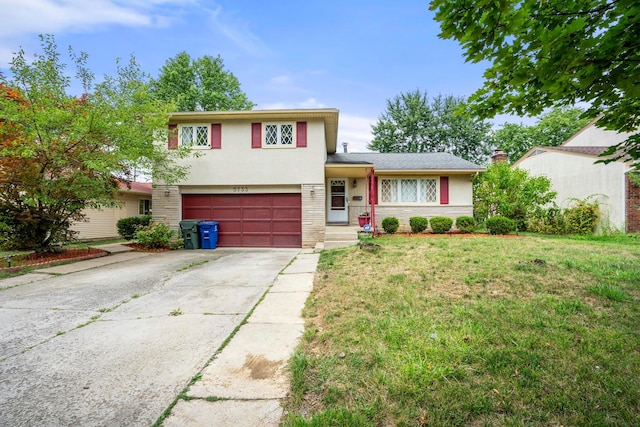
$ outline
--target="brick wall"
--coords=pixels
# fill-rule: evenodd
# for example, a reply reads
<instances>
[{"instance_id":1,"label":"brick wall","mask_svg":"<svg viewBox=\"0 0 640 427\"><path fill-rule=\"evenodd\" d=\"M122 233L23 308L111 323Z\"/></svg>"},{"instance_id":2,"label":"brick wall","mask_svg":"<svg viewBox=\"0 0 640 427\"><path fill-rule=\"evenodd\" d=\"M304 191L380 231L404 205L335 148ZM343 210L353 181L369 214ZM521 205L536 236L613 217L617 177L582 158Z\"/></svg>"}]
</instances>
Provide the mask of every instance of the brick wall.
<instances>
[{"instance_id":1,"label":"brick wall","mask_svg":"<svg viewBox=\"0 0 640 427\"><path fill-rule=\"evenodd\" d=\"M626 196L625 207L626 211L625 213L626 231L629 233L640 232L640 186L639 186L631 181L627 173L625 178L626 184L626 190L625 192Z\"/></svg>"},{"instance_id":2,"label":"brick wall","mask_svg":"<svg viewBox=\"0 0 640 427\"><path fill-rule=\"evenodd\" d=\"M317 242L323 242L324 240L326 217L325 204L325 184L303 184L301 188L302 220L302 247L314 247ZM312 195L311 189L314 190Z\"/></svg>"},{"instance_id":3,"label":"brick wall","mask_svg":"<svg viewBox=\"0 0 640 427\"><path fill-rule=\"evenodd\" d=\"M381 221L386 217L394 217L398 218L400 226L398 232L410 232L409 219L414 216L421 216L430 219L435 216L442 216L451 218L454 222L454 227L456 218L460 216L473 216L473 206L460 206L448 205L425 207L393 207L376 205L375 210L377 230L382 230Z\"/></svg>"},{"instance_id":4,"label":"brick wall","mask_svg":"<svg viewBox=\"0 0 640 427\"><path fill-rule=\"evenodd\" d=\"M181 198L178 186L170 186L158 185L153 188L152 195L152 217L154 222L166 222L173 230L179 230L179 222L181 218ZM169 191L168 196L165 190Z\"/></svg>"}]
</instances>

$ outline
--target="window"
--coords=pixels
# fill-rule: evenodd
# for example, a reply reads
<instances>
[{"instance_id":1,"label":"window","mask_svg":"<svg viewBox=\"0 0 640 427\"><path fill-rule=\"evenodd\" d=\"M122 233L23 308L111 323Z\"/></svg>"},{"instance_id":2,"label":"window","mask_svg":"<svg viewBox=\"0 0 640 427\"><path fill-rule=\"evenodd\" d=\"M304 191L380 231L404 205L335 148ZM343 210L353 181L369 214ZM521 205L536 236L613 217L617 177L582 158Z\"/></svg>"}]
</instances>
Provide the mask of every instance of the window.
<instances>
[{"instance_id":1,"label":"window","mask_svg":"<svg viewBox=\"0 0 640 427\"><path fill-rule=\"evenodd\" d=\"M381 199L382 203L437 203L437 181L434 177L428 179L381 179L380 189Z\"/></svg>"},{"instance_id":2,"label":"window","mask_svg":"<svg viewBox=\"0 0 640 427\"><path fill-rule=\"evenodd\" d=\"M205 124L201 125L182 125L180 128L180 145L184 146L193 147L201 147L208 148L210 144L209 141L209 126Z\"/></svg>"},{"instance_id":3,"label":"window","mask_svg":"<svg viewBox=\"0 0 640 427\"><path fill-rule=\"evenodd\" d=\"M150 215L152 211L152 201L149 199L139 199L139 215Z\"/></svg>"},{"instance_id":4,"label":"window","mask_svg":"<svg viewBox=\"0 0 640 427\"><path fill-rule=\"evenodd\" d=\"M264 124L264 146L269 147L275 147L279 146L294 147L294 128L293 124Z\"/></svg>"}]
</instances>

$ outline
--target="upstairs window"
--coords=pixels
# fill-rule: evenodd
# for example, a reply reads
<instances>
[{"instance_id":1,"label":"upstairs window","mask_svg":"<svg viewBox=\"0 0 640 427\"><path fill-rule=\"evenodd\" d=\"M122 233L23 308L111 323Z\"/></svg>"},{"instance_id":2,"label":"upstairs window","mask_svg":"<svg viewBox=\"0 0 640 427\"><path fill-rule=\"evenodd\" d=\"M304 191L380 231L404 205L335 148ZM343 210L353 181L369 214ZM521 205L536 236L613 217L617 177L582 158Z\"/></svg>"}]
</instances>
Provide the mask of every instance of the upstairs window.
<instances>
[{"instance_id":1,"label":"upstairs window","mask_svg":"<svg viewBox=\"0 0 640 427\"><path fill-rule=\"evenodd\" d=\"M264 147L294 147L294 127L292 123L285 124L264 124Z\"/></svg>"},{"instance_id":2,"label":"upstairs window","mask_svg":"<svg viewBox=\"0 0 640 427\"><path fill-rule=\"evenodd\" d=\"M383 203L437 203L437 180L431 178L427 179L381 179L380 190L381 195L380 200Z\"/></svg>"},{"instance_id":3,"label":"upstairs window","mask_svg":"<svg viewBox=\"0 0 640 427\"><path fill-rule=\"evenodd\" d=\"M188 147L195 147L208 148L210 144L209 141L209 126L205 124L200 125L183 125L180 127L180 131L179 135L180 139L180 145Z\"/></svg>"}]
</instances>

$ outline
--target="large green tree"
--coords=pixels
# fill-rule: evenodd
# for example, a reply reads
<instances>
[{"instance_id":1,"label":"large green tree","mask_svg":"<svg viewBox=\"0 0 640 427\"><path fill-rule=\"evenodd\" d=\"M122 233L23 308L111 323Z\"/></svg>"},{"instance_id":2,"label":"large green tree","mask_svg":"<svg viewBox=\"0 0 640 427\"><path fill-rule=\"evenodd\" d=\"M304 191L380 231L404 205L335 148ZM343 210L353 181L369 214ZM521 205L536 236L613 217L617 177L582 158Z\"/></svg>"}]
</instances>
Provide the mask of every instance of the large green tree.
<instances>
[{"instance_id":1,"label":"large green tree","mask_svg":"<svg viewBox=\"0 0 640 427\"><path fill-rule=\"evenodd\" d=\"M547 177L541 176L533 177L525 170L518 168L513 168L505 161L488 166L486 171L476 177L473 183L474 205L474 215L479 221L483 221L492 216L504 216L516 221L520 230L524 230L528 220L538 213L547 204L553 202L557 193L551 190L551 182Z\"/></svg>"},{"instance_id":2,"label":"large green tree","mask_svg":"<svg viewBox=\"0 0 640 427\"><path fill-rule=\"evenodd\" d=\"M640 128L640 3L636 0L489 0L430 0L430 8L436 12L435 18L441 25L440 37L457 40L463 47L466 60L473 62L487 61L491 64L484 74L484 86L470 97L470 108L481 117L488 118L500 113L537 116L545 109L557 105L573 105L584 101L588 106L583 117L594 117L605 114L596 126L618 131L631 132ZM612 160L627 155L640 160L640 135L634 135L605 154L615 154Z\"/></svg>"},{"instance_id":3,"label":"large green tree","mask_svg":"<svg viewBox=\"0 0 640 427\"><path fill-rule=\"evenodd\" d=\"M484 163L491 152L490 135L491 124L485 121L458 114L457 111L463 102L462 98L438 95L429 102L428 93L417 90L400 94L387 101L386 110L372 127L373 138L368 148L375 151L383 152L447 152L476 163Z\"/></svg>"},{"instance_id":4,"label":"large green tree","mask_svg":"<svg viewBox=\"0 0 640 427\"><path fill-rule=\"evenodd\" d=\"M61 59L53 36L41 36L42 51L28 60L23 49L17 53L11 63L11 77L0 76L0 241L15 247L45 251L67 238L72 222L84 220L83 210L88 207L114 206L119 184L128 182L137 171L171 183L187 172L175 164L174 159L187 154L185 149L169 150L156 142L167 138L168 113L173 109L172 105L151 98L148 88L150 79L140 69L133 58L127 64L118 64L116 76L106 76L102 82L96 84L93 73L86 67L87 55L70 53L76 69L76 80L68 77L66 66ZM85 93L78 96L68 93L74 84L79 84Z\"/></svg>"},{"instance_id":5,"label":"large green tree","mask_svg":"<svg viewBox=\"0 0 640 427\"><path fill-rule=\"evenodd\" d=\"M161 69L158 77L152 83L152 93L159 99L175 103L177 111L209 111L232 110L250 110L255 106L241 89L239 81L230 71L226 70L221 57L204 56L193 60L188 53L182 52L169 59Z\"/></svg>"},{"instance_id":6,"label":"large green tree","mask_svg":"<svg viewBox=\"0 0 640 427\"><path fill-rule=\"evenodd\" d=\"M588 123L589 119L582 117L584 110L579 108L562 108L558 107L542 115L534 125L507 123L493 133L495 147L502 149L508 156L509 160L512 164L529 150L535 146L556 146L560 145Z\"/></svg>"}]
</instances>

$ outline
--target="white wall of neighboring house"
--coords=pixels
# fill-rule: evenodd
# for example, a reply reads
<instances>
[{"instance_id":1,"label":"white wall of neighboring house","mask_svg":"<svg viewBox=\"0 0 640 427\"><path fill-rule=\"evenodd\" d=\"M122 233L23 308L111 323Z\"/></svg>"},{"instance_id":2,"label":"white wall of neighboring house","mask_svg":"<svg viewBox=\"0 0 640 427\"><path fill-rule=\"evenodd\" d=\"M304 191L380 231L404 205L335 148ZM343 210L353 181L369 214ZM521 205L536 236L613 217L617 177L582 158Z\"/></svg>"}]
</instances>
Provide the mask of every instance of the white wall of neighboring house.
<instances>
[{"instance_id":1,"label":"white wall of neighboring house","mask_svg":"<svg viewBox=\"0 0 640 427\"><path fill-rule=\"evenodd\" d=\"M95 209L89 209L85 210L87 221L83 222L76 222L70 229L79 233L75 237L82 240L119 237L116 224L118 220L127 217L138 216L139 199L151 199L151 195L119 193L118 200L122 203L122 207Z\"/></svg>"},{"instance_id":2,"label":"white wall of neighboring house","mask_svg":"<svg viewBox=\"0 0 640 427\"><path fill-rule=\"evenodd\" d=\"M591 147L596 146L610 146L615 145L625 140L633 134L629 133L619 133L595 127L595 121L585 127L561 145L568 147L583 146L587 146Z\"/></svg>"},{"instance_id":3,"label":"white wall of neighboring house","mask_svg":"<svg viewBox=\"0 0 640 427\"><path fill-rule=\"evenodd\" d=\"M598 195L591 199L599 202L602 213L601 226L612 227L625 231L625 214L624 173L627 169L626 165L620 162L616 162L605 165L601 163L593 164L597 159L592 156L588 156L553 152L546 152L520 160L517 166L528 171L533 175L537 176L541 175L546 176L551 180L553 190L557 192L556 203L561 207L568 207L571 203L571 198L584 199L593 195Z\"/></svg>"}]
</instances>

